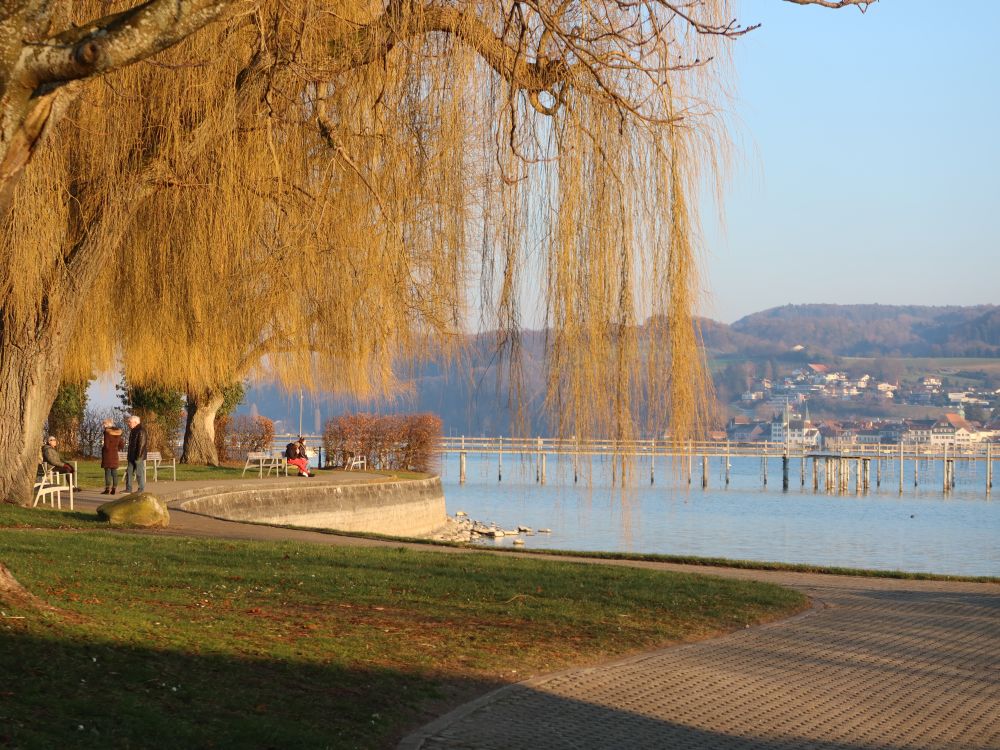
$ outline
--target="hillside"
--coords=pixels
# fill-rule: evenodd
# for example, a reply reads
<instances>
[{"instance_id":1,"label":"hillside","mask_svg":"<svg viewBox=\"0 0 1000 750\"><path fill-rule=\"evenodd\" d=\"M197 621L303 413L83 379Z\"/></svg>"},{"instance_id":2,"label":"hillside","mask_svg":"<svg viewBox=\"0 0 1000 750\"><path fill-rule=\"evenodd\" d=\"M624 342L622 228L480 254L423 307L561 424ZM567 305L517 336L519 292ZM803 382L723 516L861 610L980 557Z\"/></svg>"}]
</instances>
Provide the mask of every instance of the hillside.
<instances>
[{"instance_id":1,"label":"hillside","mask_svg":"<svg viewBox=\"0 0 1000 750\"><path fill-rule=\"evenodd\" d=\"M731 363L717 374L719 394L727 401L746 387L739 362L756 361L766 365L762 370L791 368L795 362L829 362L845 358L877 358L856 365L883 378L907 369L893 358L1000 357L1000 306L954 307L813 304L784 306L748 315L731 325L703 318L700 323L707 353L714 361ZM496 353L494 334L489 333L470 337L462 353L449 363L423 365L406 378L411 389L393 402L368 404L327 397L304 397L303 431L316 433L328 417L347 411L401 412L430 411L443 417L445 434L511 434L515 421L506 377L497 375L505 369ZM544 332L526 332L522 336L523 423L528 434L545 434L549 431L541 411L544 362ZM252 387L242 411L253 409L283 423L278 430L298 430L298 398L286 396L270 386Z\"/></svg>"},{"instance_id":2,"label":"hillside","mask_svg":"<svg viewBox=\"0 0 1000 750\"><path fill-rule=\"evenodd\" d=\"M811 304L807 305L788 305L752 314L733 323L729 329L753 342L783 350L799 345L823 353L841 356L874 357L971 357L1000 356L1000 306L955 307ZM705 339L709 349L713 348L712 341Z\"/></svg>"}]
</instances>

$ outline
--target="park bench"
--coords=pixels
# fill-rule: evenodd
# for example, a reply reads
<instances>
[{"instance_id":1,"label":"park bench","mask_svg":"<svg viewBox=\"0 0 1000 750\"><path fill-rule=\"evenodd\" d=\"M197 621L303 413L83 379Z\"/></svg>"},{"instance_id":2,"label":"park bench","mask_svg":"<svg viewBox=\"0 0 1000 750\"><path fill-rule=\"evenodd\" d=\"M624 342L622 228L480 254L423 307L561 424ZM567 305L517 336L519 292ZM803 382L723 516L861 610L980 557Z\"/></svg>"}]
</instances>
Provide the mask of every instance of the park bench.
<instances>
[{"instance_id":1,"label":"park bench","mask_svg":"<svg viewBox=\"0 0 1000 750\"><path fill-rule=\"evenodd\" d=\"M33 488L33 502L32 507L36 507L40 503L47 503L53 507L61 510L62 492L68 492L69 498L69 509L74 510L73 489L73 479L70 475L57 473L47 464L43 463L41 467L42 471L38 476Z\"/></svg>"},{"instance_id":2,"label":"park bench","mask_svg":"<svg viewBox=\"0 0 1000 750\"><path fill-rule=\"evenodd\" d=\"M158 470L161 468L170 468L172 472L172 478L176 482L176 459L170 459L168 464L167 460L162 458L161 452L157 451L149 451L145 461L147 471L152 464L153 472L153 476L152 481L158 481ZM124 477L127 466L127 452L123 451L118 452L119 465L118 469Z\"/></svg>"},{"instance_id":3,"label":"park bench","mask_svg":"<svg viewBox=\"0 0 1000 750\"><path fill-rule=\"evenodd\" d=\"M367 461L366 456L359 454L355 454L345 458L344 466L345 470L367 469Z\"/></svg>"},{"instance_id":4,"label":"park bench","mask_svg":"<svg viewBox=\"0 0 1000 750\"><path fill-rule=\"evenodd\" d=\"M287 466L287 461L283 455L262 451L253 451L248 453L243 472L240 476L245 476L246 471L256 467L259 472L259 476L263 479L265 467L267 470L268 477L273 469L278 476L283 471L286 477L288 475Z\"/></svg>"},{"instance_id":5,"label":"park bench","mask_svg":"<svg viewBox=\"0 0 1000 750\"><path fill-rule=\"evenodd\" d=\"M148 451L146 459L147 471L151 463L153 470L153 482L158 481L158 472L161 467L165 469L171 468L173 476L173 481L176 481L176 459L172 458L168 463L166 459L163 459L159 451Z\"/></svg>"}]
</instances>

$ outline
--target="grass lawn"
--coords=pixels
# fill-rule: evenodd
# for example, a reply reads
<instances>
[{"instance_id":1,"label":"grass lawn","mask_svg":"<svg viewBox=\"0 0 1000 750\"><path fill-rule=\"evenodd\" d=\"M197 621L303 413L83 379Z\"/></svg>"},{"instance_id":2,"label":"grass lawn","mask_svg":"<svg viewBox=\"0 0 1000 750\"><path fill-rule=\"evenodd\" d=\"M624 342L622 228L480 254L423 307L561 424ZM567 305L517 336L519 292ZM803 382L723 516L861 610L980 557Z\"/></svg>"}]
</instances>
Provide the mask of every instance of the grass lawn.
<instances>
[{"instance_id":1,"label":"grass lawn","mask_svg":"<svg viewBox=\"0 0 1000 750\"><path fill-rule=\"evenodd\" d=\"M58 615L0 605L0 747L387 747L448 703L533 674L700 637L788 614L806 606L801 594L765 584L643 570L517 558L482 553L446 554L395 548L346 548L284 543L237 542L98 530L88 515L0 506L0 558L27 589L65 612Z\"/></svg>"},{"instance_id":2,"label":"grass lawn","mask_svg":"<svg viewBox=\"0 0 1000 750\"><path fill-rule=\"evenodd\" d=\"M177 464L177 481L198 480L205 481L242 479L243 465L214 467L190 464ZM97 459L78 459L78 485L83 488L104 488L104 473ZM401 479L423 478L430 475L404 471L387 471L378 473ZM160 469L160 479L172 479L171 469ZM124 476L119 476L119 491L124 491ZM254 470L247 472L246 478L256 477L258 473ZM153 476L151 467L147 472L147 481L151 483ZM294 477L296 469L291 469L289 475Z\"/></svg>"}]
</instances>

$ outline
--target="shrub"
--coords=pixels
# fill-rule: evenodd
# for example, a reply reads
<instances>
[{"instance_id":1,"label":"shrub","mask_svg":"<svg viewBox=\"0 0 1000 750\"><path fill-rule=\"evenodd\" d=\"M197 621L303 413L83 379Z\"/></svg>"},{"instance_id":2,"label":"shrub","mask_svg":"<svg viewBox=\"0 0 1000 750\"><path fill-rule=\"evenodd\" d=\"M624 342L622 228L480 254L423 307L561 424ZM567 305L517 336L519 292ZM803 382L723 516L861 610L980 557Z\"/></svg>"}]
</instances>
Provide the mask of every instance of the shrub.
<instances>
[{"instance_id":1,"label":"shrub","mask_svg":"<svg viewBox=\"0 0 1000 750\"><path fill-rule=\"evenodd\" d=\"M57 438L60 451L67 454L77 454L80 450L79 433L84 417L87 400L87 382L64 382L60 385L46 421L46 433Z\"/></svg>"},{"instance_id":2,"label":"shrub","mask_svg":"<svg viewBox=\"0 0 1000 750\"><path fill-rule=\"evenodd\" d=\"M79 445L81 454L86 457L100 456L103 444L103 419L110 419L121 428L123 421L123 415L120 410L112 408L100 409L96 410L87 408L79 428ZM125 429L127 436L127 425Z\"/></svg>"},{"instance_id":3,"label":"shrub","mask_svg":"<svg viewBox=\"0 0 1000 750\"><path fill-rule=\"evenodd\" d=\"M437 468L438 446L442 429L441 419L433 414L378 416L367 414L350 414L332 418L325 425L323 441L331 463L335 465L344 465L349 458L356 455L364 455L370 467L393 470L432 471Z\"/></svg>"},{"instance_id":4,"label":"shrub","mask_svg":"<svg viewBox=\"0 0 1000 750\"><path fill-rule=\"evenodd\" d=\"M228 436L231 429L232 413L242 402L246 394L246 386L243 382L239 381L223 388L224 400L217 413L214 424L215 430L215 445L220 464L230 459L230 447Z\"/></svg>"},{"instance_id":5,"label":"shrub","mask_svg":"<svg viewBox=\"0 0 1000 750\"><path fill-rule=\"evenodd\" d=\"M129 413L139 416L146 430L149 449L160 451L165 458L173 458L180 443L184 421L184 399L181 391L156 384L132 385L123 377L117 388L123 407Z\"/></svg>"},{"instance_id":6,"label":"shrub","mask_svg":"<svg viewBox=\"0 0 1000 750\"><path fill-rule=\"evenodd\" d=\"M225 426L225 451L227 455L239 456L248 452L270 450L274 435L274 425L271 419L260 416L252 417L245 414L227 418Z\"/></svg>"}]
</instances>

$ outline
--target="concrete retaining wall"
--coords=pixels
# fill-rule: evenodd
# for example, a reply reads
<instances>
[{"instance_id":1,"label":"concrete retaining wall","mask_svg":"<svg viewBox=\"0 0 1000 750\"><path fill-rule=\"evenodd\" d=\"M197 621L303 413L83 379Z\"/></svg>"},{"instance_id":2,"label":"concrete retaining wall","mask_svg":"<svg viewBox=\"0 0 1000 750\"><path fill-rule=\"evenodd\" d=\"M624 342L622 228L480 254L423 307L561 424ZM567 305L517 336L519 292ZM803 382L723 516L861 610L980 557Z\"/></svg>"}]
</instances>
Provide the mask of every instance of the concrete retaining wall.
<instances>
[{"instance_id":1,"label":"concrete retaining wall","mask_svg":"<svg viewBox=\"0 0 1000 750\"><path fill-rule=\"evenodd\" d=\"M200 491L199 496L177 502L176 506L183 510L229 520L258 522L402 536L417 536L427 534L446 523L445 499L439 476L421 480L406 480L342 485L297 483L293 486L259 485L234 487L220 485Z\"/></svg>"}]
</instances>

